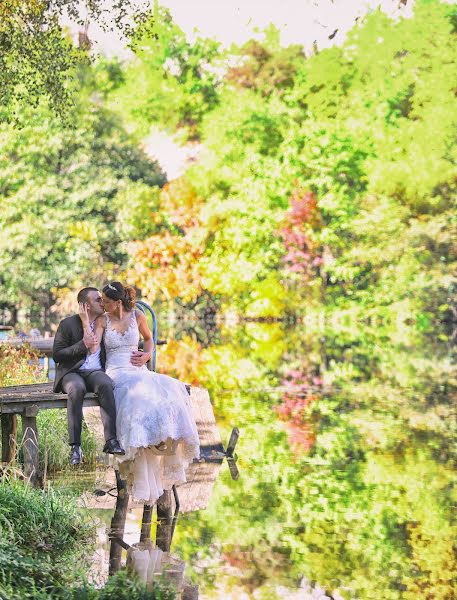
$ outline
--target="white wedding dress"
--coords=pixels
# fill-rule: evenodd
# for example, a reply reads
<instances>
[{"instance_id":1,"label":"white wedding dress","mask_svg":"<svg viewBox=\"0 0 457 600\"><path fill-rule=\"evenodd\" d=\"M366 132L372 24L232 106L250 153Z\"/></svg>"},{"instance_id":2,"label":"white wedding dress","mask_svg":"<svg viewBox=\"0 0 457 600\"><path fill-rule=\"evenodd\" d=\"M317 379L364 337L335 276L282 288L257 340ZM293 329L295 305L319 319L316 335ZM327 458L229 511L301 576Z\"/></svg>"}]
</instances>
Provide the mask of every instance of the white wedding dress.
<instances>
[{"instance_id":1,"label":"white wedding dress","mask_svg":"<svg viewBox=\"0 0 457 600\"><path fill-rule=\"evenodd\" d=\"M112 464L119 469L121 477L127 481L128 489L134 500L148 504L154 504L164 491L179 483L186 482L185 469L194 458L199 458L200 448L198 433L192 414L191 400L184 383L165 375L149 371L146 366L136 367L130 363L131 353L138 349L139 333L135 312L132 311L131 321L128 329L123 333L114 330L108 314L104 340L106 351L106 372L113 381L116 406L116 417L117 437L125 452L125 456L116 456ZM164 448L155 449L162 442L166 443Z\"/></svg>"}]
</instances>

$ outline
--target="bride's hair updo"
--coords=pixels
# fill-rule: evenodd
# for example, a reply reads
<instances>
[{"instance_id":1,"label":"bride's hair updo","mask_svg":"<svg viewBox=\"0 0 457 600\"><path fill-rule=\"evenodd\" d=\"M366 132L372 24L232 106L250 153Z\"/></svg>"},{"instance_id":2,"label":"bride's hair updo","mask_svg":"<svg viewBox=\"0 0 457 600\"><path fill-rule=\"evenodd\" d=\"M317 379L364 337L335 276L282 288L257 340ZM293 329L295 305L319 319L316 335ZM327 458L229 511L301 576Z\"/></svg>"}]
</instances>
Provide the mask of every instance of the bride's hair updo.
<instances>
[{"instance_id":1,"label":"bride's hair updo","mask_svg":"<svg viewBox=\"0 0 457 600\"><path fill-rule=\"evenodd\" d=\"M130 311L134 308L136 299L136 294L135 289L131 286L123 286L122 283L116 281L110 283L103 287L103 292L106 296L112 300L116 301L121 300L123 308L128 311Z\"/></svg>"}]
</instances>

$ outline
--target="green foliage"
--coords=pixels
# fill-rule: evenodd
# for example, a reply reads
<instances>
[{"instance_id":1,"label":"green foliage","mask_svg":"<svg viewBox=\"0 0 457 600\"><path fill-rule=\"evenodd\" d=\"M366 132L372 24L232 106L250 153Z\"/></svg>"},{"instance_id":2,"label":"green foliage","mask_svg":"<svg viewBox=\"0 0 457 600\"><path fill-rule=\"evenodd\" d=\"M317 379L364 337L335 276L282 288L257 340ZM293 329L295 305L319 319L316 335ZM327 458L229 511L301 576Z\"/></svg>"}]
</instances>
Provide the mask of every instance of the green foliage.
<instances>
[{"instance_id":1,"label":"green foliage","mask_svg":"<svg viewBox=\"0 0 457 600\"><path fill-rule=\"evenodd\" d=\"M137 59L125 72L125 85L116 94L113 100L113 106L120 107L122 111L143 134L148 133L152 125L158 123L171 132L176 127L182 128L182 132L187 139L198 139L201 120L205 113L218 103L217 89L218 83L217 68L218 50L219 44L212 40L199 38L192 44L187 41L184 33L172 20L170 13L167 8L157 7L154 16L154 36L147 32L144 36L137 35ZM131 102L131 89L135 88L135 104Z\"/></svg>"},{"instance_id":2,"label":"green foliage","mask_svg":"<svg viewBox=\"0 0 457 600\"><path fill-rule=\"evenodd\" d=\"M82 98L80 106L73 114L75 121L73 130L63 128L46 110L26 111L29 121L20 131L6 124L0 130L0 147L4 159L0 168L1 221L3 234L0 246L0 303L7 308L20 307L29 313L32 319L43 317L40 313L45 310L44 320L49 320L49 309L53 302L53 288L69 287L80 281L102 278L102 273L124 262L125 255L121 245L123 234L131 228L126 206L141 205L165 179L157 164L149 160L122 128L117 118L102 106L97 106Z\"/></svg>"},{"instance_id":3,"label":"green foliage","mask_svg":"<svg viewBox=\"0 0 457 600\"><path fill-rule=\"evenodd\" d=\"M78 575L74 566L76 560L82 561L84 554L92 540L93 532L92 526L75 508L73 502L66 500L51 490L45 492L34 490L24 484L2 480L0 484L0 566L0 594L5 598L43 598L47 594L52 597L54 589L64 587L72 582Z\"/></svg>"},{"instance_id":4,"label":"green foliage","mask_svg":"<svg viewBox=\"0 0 457 600\"><path fill-rule=\"evenodd\" d=\"M437 1L416 3L414 17L394 22L378 10L353 29L345 43L306 58L299 47L280 48L276 31L267 30L263 41L252 41L223 52L214 46L209 49L200 40L190 46L164 12L159 40L148 40L138 62L126 69L125 81L113 97L113 102L136 94L141 100L130 113L132 121L145 133L152 122L188 136L192 126L182 116L191 89L198 90L202 80L202 65L229 65L219 80L210 79L217 94L217 101L197 102L198 108L192 107L197 134L203 146L197 163L186 173L206 202L200 216L207 233L205 254L201 260L203 288L221 298L223 306L253 316L278 316L285 311L301 313L304 303L314 305L323 301L337 311L347 309L380 314L389 306L410 318L445 312L456 257L455 238L455 60L454 9ZM316 276L299 285L284 283L281 260L286 252L277 233L294 186L315 193L322 222L310 235L324 255ZM184 78L182 64L190 62Z\"/></svg>"},{"instance_id":5,"label":"green foliage","mask_svg":"<svg viewBox=\"0 0 457 600\"><path fill-rule=\"evenodd\" d=\"M279 30L270 27L265 33L265 40L263 44L255 40L250 40L239 49L232 48L233 56L238 58L236 66L229 67L226 74L226 80L242 88L252 89L258 92L263 96L282 95L289 89L293 87L295 77L304 58L303 48L299 45L282 48L279 43Z\"/></svg>"},{"instance_id":6,"label":"green foliage","mask_svg":"<svg viewBox=\"0 0 457 600\"><path fill-rule=\"evenodd\" d=\"M98 589L85 582L84 569L89 567L89 560L94 534L93 523L76 508L75 500L64 496L49 488L46 492L34 490L24 484L4 479L0 483L0 597L4 600L42 600L50 598L60 600L174 600L177 594L166 582L155 581L152 587L148 587L133 574L124 570L111 577L105 587Z\"/></svg>"},{"instance_id":7,"label":"green foliage","mask_svg":"<svg viewBox=\"0 0 457 600\"><path fill-rule=\"evenodd\" d=\"M81 15L81 6L77 0L54 0L46 2L39 0L3 0L0 6L0 121L20 121L21 110L28 105L37 106L45 101L59 119L68 124L72 121L71 114L78 93L73 84L76 70L91 60L89 52L90 42L85 34L80 35L79 48L73 44L60 25L59 19L64 12L83 29L88 18L106 30L115 28L129 38L131 47L135 47L135 30L151 33L154 24L149 11L143 11L129 0L116 1L106 10L100 0L93 0L85 6L85 12Z\"/></svg>"},{"instance_id":8,"label":"green foliage","mask_svg":"<svg viewBox=\"0 0 457 600\"><path fill-rule=\"evenodd\" d=\"M154 582L152 588L148 586L143 582L137 579L134 574L127 570L121 570L109 579L107 584L102 589L96 589L89 586L74 590L67 596L68 600L175 600L177 597L176 592L164 582Z\"/></svg>"},{"instance_id":9,"label":"green foliage","mask_svg":"<svg viewBox=\"0 0 457 600\"><path fill-rule=\"evenodd\" d=\"M45 382L45 375L39 363L39 359L38 355L27 343L17 347L7 344L0 344L0 387L38 383Z\"/></svg>"},{"instance_id":10,"label":"green foliage","mask_svg":"<svg viewBox=\"0 0 457 600\"><path fill-rule=\"evenodd\" d=\"M306 57L300 47L281 48L275 28L266 29L264 39L223 51L216 42L199 38L190 43L165 8L156 8L154 36L140 27L136 35L137 58L125 66L105 60L75 73L80 89L71 132L61 128L44 108L23 111L21 132L4 126L0 143L6 161L0 175L0 191L3 201L0 217L6 225L0 263L4 307L30 307L33 318L47 320L55 289L100 279L125 268L129 257L129 277L153 297L180 304L194 303L200 296L253 318L303 313L303 306L315 307L323 302L333 311L348 310L383 317L389 310L424 323L447 315L456 257L455 238L455 59L454 9L435 0L416 3L414 17L393 21L377 10L353 28L344 44ZM152 127L164 128L184 140L200 140L199 158L185 173L200 203L189 209L199 226L185 233L173 220L181 209L179 202L168 204L160 199L158 189L165 179L138 149L137 140L126 134L117 112L127 121L129 129L144 137ZM312 277L290 279L283 270L290 248L280 233L294 188L314 193L320 222L307 227L307 238L319 252ZM154 281L154 274L172 264L173 275Z\"/></svg>"}]
</instances>

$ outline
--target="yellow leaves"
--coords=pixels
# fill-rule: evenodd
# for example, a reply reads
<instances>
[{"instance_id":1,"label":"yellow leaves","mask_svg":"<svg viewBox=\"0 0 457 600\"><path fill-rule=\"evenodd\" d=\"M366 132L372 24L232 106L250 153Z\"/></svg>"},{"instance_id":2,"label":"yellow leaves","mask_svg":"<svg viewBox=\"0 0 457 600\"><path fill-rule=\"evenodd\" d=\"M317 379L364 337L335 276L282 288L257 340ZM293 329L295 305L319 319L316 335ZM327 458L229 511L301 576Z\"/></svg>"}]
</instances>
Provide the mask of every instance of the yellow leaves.
<instances>
[{"instance_id":1,"label":"yellow leaves","mask_svg":"<svg viewBox=\"0 0 457 600\"><path fill-rule=\"evenodd\" d=\"M128 246L132 267L128 273L129 281L142 289L144 293L151 301L161 297L167 300L180 298L186 302L196 299L202 291L200 259L204 253L206 230L201 226L199 212L202 201L197 195L192 185L184 178L179 178L166 185L161 191L159 197L159 209L160 217L156 217L158 224L162 224L162 230L144 240L131 242Z\"/></svg>"},{"instance_id":2,"label":"yellow leaves","mask_svg":"<svg viewBox=\"0 0 457 600\"><path fill-rule=\"evenodd\" d=\"M200 385L200 374L203 364L203 358L200 344L190 337L185 335L179 341L175 339L170 340L165 347L160 348L158 359L160 366L160 372L176 377L182 381L194 385Z\"/></svg>"},{"instance_id":3,"label":"yellow leaves","mask_svg":"<svg viewBox=\"0 0 457 600\"><path fill-rule=\"evenodd\" d=\"M286 292L285 287L278 281L278 274L275 272L270 274L264 280L257 282L253 285L253 290L250 295L251 300L246 307L246 316L255 317L281 317L284 313L286 302Z\"/></svg>"},{"instance_id":4,"label":"yellow leaves","mask_svg":"<svg viewBox=\"0 0 457 600\"><path fill-rule=\"evenodd\" d=\"M81 241L88 242L97 240L98 234L95 224L81 221L75 221L67 224L67 232L69 237L76 238Z\"/></svg>"},{"instance_id":5,"label":"yellow leaves","mask_svg":"<svg viewBox=\"0 0 457 600\"><path fill-rule=\"evenodd\" d=\"M42 0L3 0L0 4L0 18L3 20L10 19L14 19L20 15L39 16L46 10L46 3Z\"/></svg>"},{"instance_id":6,"label":"yellow leaves","mask_svg":"<svg viewBox=\"0 0 457 600\"><path fill-rule=\"evenodd\" d=\"M170 221L179 226L184 227L190 227L195 226L199 223L198 212L203 203L203 199L197 196L195 189L189 181L185 178L181 177L165 185L161 192L160 197L161 206L164 211L169 217Z\"/></svg>"}]
</instances>

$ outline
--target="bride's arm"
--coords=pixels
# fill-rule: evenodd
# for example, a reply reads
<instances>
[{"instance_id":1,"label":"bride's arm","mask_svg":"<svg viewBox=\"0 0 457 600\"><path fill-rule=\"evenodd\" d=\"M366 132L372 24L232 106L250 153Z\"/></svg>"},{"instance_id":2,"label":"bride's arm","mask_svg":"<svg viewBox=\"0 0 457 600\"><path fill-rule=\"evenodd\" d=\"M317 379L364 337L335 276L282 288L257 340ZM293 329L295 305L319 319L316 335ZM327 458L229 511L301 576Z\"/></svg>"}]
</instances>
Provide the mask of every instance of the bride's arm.
<instances>
[{"instance_id":1,"label":"bride's arm","mask_svg":"<svg viewBox=\"0 0 457 600\"><path fill-rule=\"evenodd\" d=\"M143 352L139 351L133 353L131 360L131 363L136 366L142 366L150 360L154 347L153 337L148 325L146 317L141 311L135 311L139 331L144 341L143 348Z\"/></svg>"},{"instance_id":2,"label":"bride's arm","mask_svg":"<svg viewBox=\"0 0 457 600\"><path fill-rule=\"evenodd\" d=\"M105 315L99 315L95 321L94 326L94 333L97 339L97 343L96 344L91 351L91 353L95 353L100 347L103 336L106 326L106 319Z\"/></svg>"}]
</instances>

